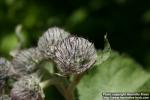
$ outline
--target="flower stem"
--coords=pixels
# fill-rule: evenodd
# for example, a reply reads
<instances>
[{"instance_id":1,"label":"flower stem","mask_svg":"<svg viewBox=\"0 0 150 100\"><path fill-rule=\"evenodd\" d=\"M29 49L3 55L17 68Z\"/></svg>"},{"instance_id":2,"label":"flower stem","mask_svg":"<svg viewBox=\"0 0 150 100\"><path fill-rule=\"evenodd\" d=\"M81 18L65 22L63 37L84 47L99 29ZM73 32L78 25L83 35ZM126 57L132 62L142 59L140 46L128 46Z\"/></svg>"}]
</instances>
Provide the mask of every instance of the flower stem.
<instances>
[{"instance_id":1,"label":"flower stem","mask_svg":"<svg viewBox=\"0 0 150 100\"><path fill-rule=\"evenodd\" d=\"M74 91L77 85L81 79L84 73L77 75L74 76L72 81L71 82L66 84L65 82L67 81L67 82L69 81L65 78L63 78L59 76L53 76L49 79L41 83L40 84L40 85L43 89L51 85L54 85L58 90L64 97L66 100L75 100Z\"/></svg>"}]
</instances>

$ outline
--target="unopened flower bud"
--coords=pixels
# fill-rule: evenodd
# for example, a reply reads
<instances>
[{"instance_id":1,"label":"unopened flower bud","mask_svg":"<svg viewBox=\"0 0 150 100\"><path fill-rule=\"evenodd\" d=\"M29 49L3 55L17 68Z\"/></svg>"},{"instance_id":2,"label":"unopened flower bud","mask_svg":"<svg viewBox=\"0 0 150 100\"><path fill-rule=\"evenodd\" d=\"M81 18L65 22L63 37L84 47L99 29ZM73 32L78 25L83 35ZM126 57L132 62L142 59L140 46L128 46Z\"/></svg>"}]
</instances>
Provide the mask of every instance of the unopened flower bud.
<instances>
[{"instance_id":1,"label":"unopened flower bud","mask_svg":"<svg viewBox=\"0 0 150 100\"><path fill-rule=\"evenodd\" d=\"M40 37L40 38L38 42L38 47L39 49L43 54L46 58L53 58L54 50L55 45L56 45L65 38L69 36L69 33L64 30L60 28L54 27L50 28Z\"/></svg>"},{"instance_id":2,"label":"unopened flower bud","mask_svg":"<svg viewBox=\"0 0 150 100\"><path fill-rule=\"evenodd\" d=\"M29 49L20 51L14 58L12 61L13 66L16 73L17 74L22 75L20 76L32 73L38 69L38 67L36 65L43 59L40 52L39 52L37 48L31 48Z\"/></svg>"},{"instance_id":3,"label":"unopened flower bud","mask_svg":"<svg viewBox=\"0 0 150 100\"><path fill-rule=\"evenodd\" d=\"M58 65L58 69L64 74L78 74L83 72L90 68L95 62L96 60L97 55L96 52L94 45L92 43L85 39L80 37L68 37L58 44L55 50L55 56L54 60Z\"/></svg>"},{"instance_id":4,"label":"unopened flower bud","mask_svg":"<svg viewBox=\"0 0 150 100\"><path fill-rule=\"evenodd\" d=\"M39 84L40 81L36 75L32 74L31 75L25 76L20 79L20 80L15 83L14 83L13 87L11 91L11 95L10 93L12 100L43 100L44 98L43 90L41 88Z\"/></svg>"}]
</instances>

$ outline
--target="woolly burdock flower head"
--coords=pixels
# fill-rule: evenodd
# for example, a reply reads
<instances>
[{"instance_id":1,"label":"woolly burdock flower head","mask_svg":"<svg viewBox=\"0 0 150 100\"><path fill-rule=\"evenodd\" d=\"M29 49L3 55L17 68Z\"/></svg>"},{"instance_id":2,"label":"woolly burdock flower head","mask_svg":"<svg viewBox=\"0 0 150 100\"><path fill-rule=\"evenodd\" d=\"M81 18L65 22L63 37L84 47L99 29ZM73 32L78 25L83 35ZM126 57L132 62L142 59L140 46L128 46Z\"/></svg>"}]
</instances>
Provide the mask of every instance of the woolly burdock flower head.
<instances>
[{"instance_id":1,"label":"woolly burdock flower head","mask_svg":"<svg viewBox=\"0 0 150 100\"><path fill-rule=\"evenodd\" d=\"M26 75L32 73L38 69L38 68L37 66L39 62L43 59L40 52L37 48L32 48L24 50L23 50L18 53L14 58L12 61L12 63L16 72L16 74L20 75L23 76L21 75Z\"/></svg>"},{"instance_id":2,"label":"woolly burdock flower head","mask_svg":"<svg viewBox=\"0 0 150 100\"><path fill-rule=\"evenodd\" d=\"M58 65L58 69L64 74L78 74L83 72L90 68L95 62L96 60L97 55L96 52L94 45L92 43L85 39L80 37L69 37L63 40L63 41L59 43L55 49L55 56L54 60Z\"/></svg>"},{"instance_id":3,"label":"woolly burdock flower head","mask_svg":"<svg viewBox=\"0 0 150 100\"><path fill-rule=\"evenodd\" d=\"M41 79L38 79L37 75L33 74L30 75L26 76L25 76L20 79L20 80L15 83L14 83L13 87L11 91L11 95L10 93L12 100L42 100L44 99L44 95L43 91L40 86L39 84L40 80Z\"/></svg>"},{"instance_id":4,"label":"woolly burdock flower head","mask_svg":"<svg viewBox=\"0 0 150 100\"><path fill-rule=\"evenodd\" d=\"M10 67L10 62L3 58L0 58L0 79L3 79L8 76L9 72L11 65Z\"/></svg>"},{"instance_id":5,"label":"woolly burdock flower head","mask_svg":"<svg viewBox=\"0 0 150 100\"><path fill-rule=\"evenodd\" d=\"M6 79L7 78L12 75L12 73L11 70L12 72L11 67L12 67L10 62L7 60L3 58L0 58L0 89L3 87Z\"/></svg>"},{"instance_id":6,"label":"woolly burdock flower head","mask_svg":"<svg viewBox=\"0 0 150 100\"><path fill-rule=\"evenodd\" d=\"M53 28L49 28L40 38L38 42L38 47L39 49L43 54L46 58L53 58L54 50L55 45L56 45L61 41L70 35L69 34L69 33L62 29L57 27L51 27Z\"/></svg>"}]
</instances>

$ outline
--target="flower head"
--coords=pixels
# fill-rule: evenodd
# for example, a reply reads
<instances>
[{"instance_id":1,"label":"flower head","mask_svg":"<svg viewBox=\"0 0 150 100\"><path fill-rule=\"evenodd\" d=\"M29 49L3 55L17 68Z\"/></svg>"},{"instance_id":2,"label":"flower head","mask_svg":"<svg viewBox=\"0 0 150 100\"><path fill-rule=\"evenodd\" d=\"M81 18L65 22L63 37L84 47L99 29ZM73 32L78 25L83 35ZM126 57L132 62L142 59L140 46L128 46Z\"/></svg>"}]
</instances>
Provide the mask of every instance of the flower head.
<instances>
[{"instance_id":1,"label":"flower head","mask_svg":"<svg viewBox=\"0 0 150 100\"><path fill-rule=\"evenodd\" d=\"M30 74L32 75L25 76L23 77L13 85L13 87L11 91L11 95L10 93L12 100L43 100L44 97L43 92L39 84L40 80L38 78L35 74Z\"/></svg>"},{"instance_id":2,"label":"flower head","mask_svg":"<svg viewBox=\"0 0 150 100\"><path fill-rule=\"evenodd\" d=\"M94 45L92 43L85 39L80 37L69 37L63 40L63 41L59 43L55 49L55 56L54 61L58 64L58 68L62 73L66 74L70 74L74 73L78 74L87 70L88 69L95 63L97 55L96 56L96 51Z\"/></svg>"},{"instance_id":3,"label":"flower head","mask_svg":"<svg viewBox=\"0 0 150 100\"><path fill-rule=\"evenodd\" d=\"M52 58L53 56L54 50L54 46L58 44L60 41L69 36L69 33L64 30L60 28L54 27L50 28L40 37L40 38L38 42L38 47L39 49L43 54L46 58Z\"/></svg>"},{"instance_id":4,"label":"flower head","mask_svg":"<svg viewBox=\"0 0 150 100\"><path fill-rule=\"evenodd\" d=\"M11 67L10 64L10 62L3 58L0 58L0 79L2 79L8 76L10 67Z\"/></svg>"},{"instance_id":5,"label":"flower head","mask_svg":"<svg viewBox=\"0 0 150 100\"><path fill-rule=\"evenodd\" d=\"M4 86L6 78L7 78L12 75L12 73L11 70L12 72L11 67L12 67L10 62L7 60L3 58L0 58L0 89Z\"/></svg>"},{"instance_id":6,"label":"flower head","mask_svg":"<svg viewBox=\"0 0 150 100\"><path fill-rule=\"evenodd\" d=\"M13 66L16 73L17 74L22 75L20 76L25 75L32 73L37 69L39 68L36 66L42 59L43 59L41 55L41 54L37 48L31 48L29 49L23 50L18 53L14 58L12 61Z\"/></svg>"}]
</instances>

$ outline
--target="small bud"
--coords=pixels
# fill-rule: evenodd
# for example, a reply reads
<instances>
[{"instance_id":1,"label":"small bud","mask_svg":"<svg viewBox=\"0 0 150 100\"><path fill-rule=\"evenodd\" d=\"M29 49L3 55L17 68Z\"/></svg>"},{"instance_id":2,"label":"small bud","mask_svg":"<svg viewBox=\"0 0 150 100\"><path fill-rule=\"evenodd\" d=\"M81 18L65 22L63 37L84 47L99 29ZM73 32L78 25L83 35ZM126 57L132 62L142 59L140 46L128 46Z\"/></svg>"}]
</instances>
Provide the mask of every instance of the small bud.
<instances>
[{"instance_id":1,"label":"small bud","mask_svg":"<svg viewBox=\"0 0 150 100\"><path fill-rule=\"evenodd\" d=\"M44 100L44 95L43 91L40 86L39 84L40 80L38 78L35 74L30 74L32 75L25 76L21 78L20 79L20 80L15 83L14 83L13 87L11 91L11 95L10 93L12 100Z\"/></svg>"},{"instance_id":2,"label":"small bud","mask_svg":"<svg viewBox=\"0 0 150 100\"><path fill-rule=\"evenodd\" d=\"M43 59L40 52L39 52L37 48L31 48L29 49L20 51L14 58L12 61L13 66L16 73L17 74L22 75L20 76L24 75L29 74L37 70L38 68L36 65Z\"/></svg>"},{"instance_id":3,"label":"small bud","mask_svg":"<svg viewBox=\"0 0 150 100\"><path fill-rule=\"evenodd\" d=\"M43 54L46 58L52 58L53 56L54 50L54 46L58 44L60 41L69 36L69 33L64 30L60 28L54 27L50 28L40 37L40 38L38 42L38 47L39 49Z\"/></svg>"},{"instance_id":4,"label":"small bud","mask_svg":"<svg viewBox=\"0 0 150 100\"><path fill-rule=\"evenodd\" d=\"M97 54L96 56L96 51L94 45L87 40L83 38L77 37L68 37L58 44L55 50L55 56L54 61L58 64L58 68L62 73L67 74L74 74L72 73L78 74L83 72L90 68L95 62L96 60Z\"/></svg>"},{"instance_id":5,"label":"small bud","mask_svg":"<svg viewBox=\"0 0 150 100\"><path fill-rule=\"evenodd\" d=\"M7 95L2 95L1 97L0 95L0 100L11 100L11 98Z\"/></svg>"}]
</instances>

